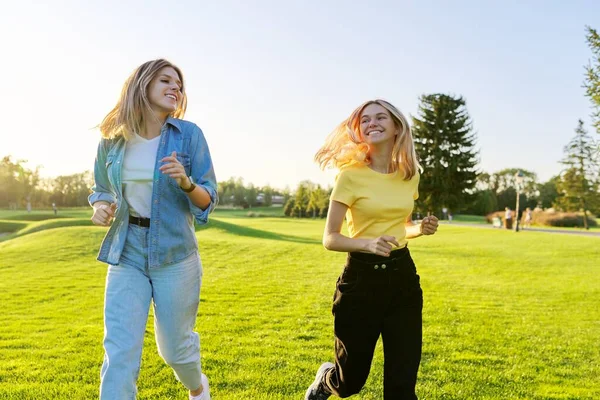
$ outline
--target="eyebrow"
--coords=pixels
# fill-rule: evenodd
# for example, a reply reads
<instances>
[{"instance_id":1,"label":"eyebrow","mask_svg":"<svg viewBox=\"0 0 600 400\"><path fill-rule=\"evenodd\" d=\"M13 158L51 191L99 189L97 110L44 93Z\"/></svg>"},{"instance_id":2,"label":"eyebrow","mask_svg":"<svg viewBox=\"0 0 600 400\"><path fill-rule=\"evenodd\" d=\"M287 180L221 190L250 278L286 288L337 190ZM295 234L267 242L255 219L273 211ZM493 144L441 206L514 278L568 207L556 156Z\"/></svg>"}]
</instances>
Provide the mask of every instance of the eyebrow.
<instances>
[{"instance_id":1,"label":"eyebrow","mask_svg":"<svg viewBox=\"0 0 600 400\"><path fill-rule=\"evenodd\" d=\"M388 116L388 114L384 112L380 112L376 114L375 115L375 116L379 116L381 115ZM366 117L370 117L370 115L364 115L360 117L362 118L361 119L365 118Z\"/></svg>"},{"instance_id":2,"label":"eyebrow","mask_svg":"<svg viewBox=\"0 0 600 400\"><path fill-rule=\"evenodd\" d=\"M168 75L163 73L163 74L160 75L160 77L166 77L170 79L173 79L177 82L176 83L180 86L182 86L182 84L180 80L179 79L175 79L172 77L174 76Z\"/></svg>"}]
</instances>

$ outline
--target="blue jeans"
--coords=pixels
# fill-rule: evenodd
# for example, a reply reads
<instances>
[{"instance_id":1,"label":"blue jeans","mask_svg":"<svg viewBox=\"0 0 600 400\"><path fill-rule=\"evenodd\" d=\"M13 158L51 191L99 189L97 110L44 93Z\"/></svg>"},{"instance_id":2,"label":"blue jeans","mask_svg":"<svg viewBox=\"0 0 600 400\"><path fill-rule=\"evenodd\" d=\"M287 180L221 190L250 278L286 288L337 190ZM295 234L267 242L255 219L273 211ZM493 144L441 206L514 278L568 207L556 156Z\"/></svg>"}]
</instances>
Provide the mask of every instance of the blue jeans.
<instances>
[{"instance_id":1,"label":"blue jeans","mask_svg":"<svg viewBox=\"0 0 600 400\"><path fill-rule=\"evenodd\" d=\"M156 342L161 356L174 371L177 378L190 390L198 389L201 384L200 341L198 334L193 331L198 310L202 270L199 254L196 252L179 262L155 268L148 268L148 229L130 223L124 248L118 265L109 265L106 283L104 315L105 332L104 339L105 354L101 372L100 399L135 399L137 391L136 384L139 373L144 335L150 305L153 300Z\"/></svg>"}]
</instances>

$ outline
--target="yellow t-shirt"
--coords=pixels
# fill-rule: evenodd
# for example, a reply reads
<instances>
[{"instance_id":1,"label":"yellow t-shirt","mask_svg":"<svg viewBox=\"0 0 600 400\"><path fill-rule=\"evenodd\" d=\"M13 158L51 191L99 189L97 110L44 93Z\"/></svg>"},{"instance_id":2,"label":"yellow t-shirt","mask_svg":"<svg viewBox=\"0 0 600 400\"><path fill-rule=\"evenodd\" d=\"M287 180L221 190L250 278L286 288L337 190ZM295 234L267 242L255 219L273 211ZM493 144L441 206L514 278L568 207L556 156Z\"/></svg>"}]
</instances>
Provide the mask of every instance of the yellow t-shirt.
<instances>
[{"instance_id":1,"label":"yellow t-shirt","mask_svg":"<svg viewBox=\"0 0 600 400\"><path fill-rule=\"evenodd\" d=\"M412 214L414 203L418 196L419 173L415 174L410 180L406 181L400 171L389 174L384 174L374 171L367 166L355 166L345 168L338 174L332 194L331 199L349 206L346 217L350 238L376 238L382 235L390 235L395 237L402 248L407 244L405 224L407 217Z\"/></svg>"}]
</instances>

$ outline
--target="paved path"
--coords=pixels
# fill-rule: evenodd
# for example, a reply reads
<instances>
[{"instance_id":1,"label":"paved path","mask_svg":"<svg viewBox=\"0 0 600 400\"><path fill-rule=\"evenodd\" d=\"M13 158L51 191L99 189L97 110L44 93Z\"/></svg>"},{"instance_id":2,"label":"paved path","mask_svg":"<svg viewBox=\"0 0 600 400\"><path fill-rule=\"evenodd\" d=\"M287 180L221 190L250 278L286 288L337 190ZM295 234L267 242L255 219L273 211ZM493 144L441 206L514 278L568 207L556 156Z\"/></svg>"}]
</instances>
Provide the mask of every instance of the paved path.
<instances>
[{"instance_id":1,"label":"paved path","mask_svg":"<svg viewBox=\"0 0 600 400\"><path fill-rule=\"evenodd\" d=\"M552 229L548 229L536 227L532 227L525 230L521 229L522 232L526 232L530 231L560 234L578 235L596 237L600 238L600 231L596 230L591 230L587 231L583 230L574 230ZM480 228L495 229L505 229L503 228L495 228L490 224L486 224L466 223L453 221L451 224L445 221L441 221L443 224L474 227Z\"/></svg>"}]
</instances>

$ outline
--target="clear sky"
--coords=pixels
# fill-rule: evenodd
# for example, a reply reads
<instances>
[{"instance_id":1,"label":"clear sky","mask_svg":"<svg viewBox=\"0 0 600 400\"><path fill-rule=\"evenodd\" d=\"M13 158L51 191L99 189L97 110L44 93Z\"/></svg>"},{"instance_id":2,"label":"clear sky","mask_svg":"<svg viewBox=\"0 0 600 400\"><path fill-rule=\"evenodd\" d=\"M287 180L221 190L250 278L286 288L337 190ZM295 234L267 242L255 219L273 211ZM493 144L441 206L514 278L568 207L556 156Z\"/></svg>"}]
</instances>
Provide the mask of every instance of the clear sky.
<instances>
[{"instance_id":1,"label":"clear sky","mask_svg":"<svg viewBox=\"0 0 600 400\"><path fill-rule=\"evenodd\" d=\"M257 185L294 186L304 178L327 185L333 181L334 172L322 173L311 159L329 132L361 102L376 97L386 98L410 116L416 114L420 94L440 92L464 96L477 133L481 170L491 172L512 166L532 170L544 181L559 172L563 146L574 136L577 119L582 117L590 131L590 104L582 91L583 67L592 56L585 42L585 24L600 30L600 1L381 1L191 1L42 1L21 0L4 2L0 16L0 45L3 94L0 98L3 120L0 130L0 154L30 160L30 166L42 165L42 176L77 173L92 167L99 135L94 128L114 105L126 78L140 63L163 56L182 68L187 85L189 103L186 118L200 125L207 137L219 182L235 175Z\"/></svg>"}]
</instances>

